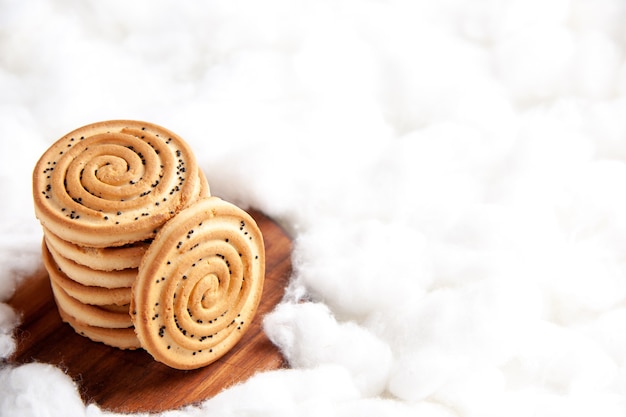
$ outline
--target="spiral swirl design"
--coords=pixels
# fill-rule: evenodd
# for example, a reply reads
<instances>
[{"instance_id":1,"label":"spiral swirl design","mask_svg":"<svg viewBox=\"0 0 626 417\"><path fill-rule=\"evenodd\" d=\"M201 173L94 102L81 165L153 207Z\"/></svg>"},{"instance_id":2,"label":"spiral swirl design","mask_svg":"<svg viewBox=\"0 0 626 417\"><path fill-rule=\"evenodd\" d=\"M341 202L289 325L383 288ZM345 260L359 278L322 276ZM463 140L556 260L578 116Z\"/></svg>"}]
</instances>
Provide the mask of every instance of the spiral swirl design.
<instances>
[{"instance_id":1,"label":"spiral swirl design","mask_svg":"<svg viewBox=\"0 0 626 417\"><path fill-rule=\"evenodd\" d=\"M132 293L131 316L141 345L157 360L178 369L190 369L209 364L220 357L239 341L252 320L261 296L264 277L265 257L262 235L252 217L239 208L216 197L210 197L199 201L180 213L163 227L144 256Z\"/></svg>"},{"instance_id":2,"label":"spiral swirl design","mask_svg":"<svg viewBox=\"0 0 626 417\"><path fill-rule=\"evenodd\" d=\"M159 126L145 122L118 120L87 125L68 134L53 144L39 160L33 173L33 192L36 213L43 226L59 237L75 244L93 247L118 246L151 238L166 221L200 196L204 181L196 163L195 157L188 146L179 136Z\"/></svg>"}]
</instances>

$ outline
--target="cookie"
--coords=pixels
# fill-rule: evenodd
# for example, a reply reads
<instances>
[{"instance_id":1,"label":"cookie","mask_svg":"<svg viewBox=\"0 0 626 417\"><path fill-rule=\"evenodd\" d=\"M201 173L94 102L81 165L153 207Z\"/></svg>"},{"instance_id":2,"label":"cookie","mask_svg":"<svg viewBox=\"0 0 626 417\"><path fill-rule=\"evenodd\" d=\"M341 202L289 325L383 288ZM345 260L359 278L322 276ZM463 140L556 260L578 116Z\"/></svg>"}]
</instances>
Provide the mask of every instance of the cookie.
<instances>
[{"instance_id":1,"label":"cookie","mask_svg":"<svg viewBox=\"0 0 626 417\"><path fill-rule=\"evenodd\" d=\"M192 369L208 365L221 357L235 345L250 326L262 294L265 269L265 252L262 234L253 218L239 207L215 197L210 197L198 201L165 224L144 255L132 290L131 307L131 318L142 347L158 361L176 369Z\"/></svg>"},{"instance_id":2,"label":"cookie","mask_svg":"<svg viewBox=\"0 0 626 417\"><path fill-rule=\"evenodd\" d=\"M162 225L197 198L205 186L194 155L184 140L174 133L162 127L150 123L126 120L113 120L84 126L65 135L51 146L38 161L33 172L33 196L36 215L44 227L60 238L78 245L101 248L126 244L153 238Z\"/></svg>"},{"instance_id":3,"label":"cookie","mask_svg":"<svg viewBox=\"0 0 626 417\"><path fill-rule=\"evenodd\" d=\"M47 248L58 267L69 277L73 280L86 286L99 287L114 289L115 288L130 288L136 279L138 269L128 269L117 271L105 271L95 270L80 264L74 262L64 257L57 252L55 246L47 244Z\"/></svg>"},{"instance_id":4,"label":"cookie","mask_svg":"<svg viewBox=\"0 0 626 417\"><path fill-rule=\"evenodd\" d=\"M98 306L108 311L122 313L127 313L129 312L130 304L119 305L113 304L109 304L111 305L104 305Z\"/></svg>"},{"instance_id":5,"label":"cookie","mask_svg":"<svg viewBox=\"0 0 626 417\"><path fill-rule=\"evenodd\" d=\"M82 323L66 313L63 309L59 308L59 313L63 321L67 323L79 334L97 342L103 343L107 345L121 349L135 350L141 347L133 328L114 329L92 326Z\"/></svg>"},{"instance_id":6,"label":"cookie","mask_svg":"<svg viewBox=\"0 0 626 417\"><path fill-rule=\"evenodd\" d=\"M149 240L134 243L118 247L98 248L77 245L62 239L57 236L50 231L44 228L44 233L48 246L52 247L58 254L64 258L92 269L103 271L111 271L138 268L141 260L150 243Z\"/></svg>"},{"instance_id":7,"label":"cookie","mask_svg":"<svg viewBox=\"0 0 626 417\"><path fill-rule=\"evenodd\" d=\"M210 187L207 179L205 175L201 169L198 169L198 173L199 183L196 187L196 193L195 191L196 198L192 202L196 201L198 199L204 198L210 196Z\"/></svg>"},{"instance_id":8,"label":"cookie","mask_svg":"<svg viewBox=\"0 0 626 417\"><path fill-rule=\"evenodd\" d=\"M125 306L125 309L120 311L128 314L129 310L128 306L130 302L131 294L131 288L115 288L111 289L102 287L92 286L85 286L69 278L56 263L44 241L42 245L42 254L44 265L49 274L50 280L60 287L63 288L68 295L84 304L88 304L102 306L108 306L112 305Z\"/></svg>"},{"instance_id":9,"label":"cookie","mask_svg":"<svg viewBox=\"0 0 626 417\"><path fill-rule=\"evenodd\" d=\"M121 329L132 327L133 325L128 311L121 312L111 311L110 309L82 303L78 300L69 295L66 291L53 280L50 281L57 307L71 316L77 321L83 324L96 327Z\"/></svg>"}]
</instances>

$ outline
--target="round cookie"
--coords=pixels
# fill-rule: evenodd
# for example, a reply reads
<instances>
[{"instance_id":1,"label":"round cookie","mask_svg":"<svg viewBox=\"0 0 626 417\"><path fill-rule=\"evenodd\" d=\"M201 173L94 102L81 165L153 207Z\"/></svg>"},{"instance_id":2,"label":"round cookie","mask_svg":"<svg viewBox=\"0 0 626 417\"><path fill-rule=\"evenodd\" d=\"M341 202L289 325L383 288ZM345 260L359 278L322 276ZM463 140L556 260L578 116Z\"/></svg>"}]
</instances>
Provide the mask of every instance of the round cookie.
<instances>
[{"instance_id":1,"label":"round cookie","mask_svg":"<svg viewBox=\"0 0 626 417\"><path fill-rule=\"evenodd\" d=\"M57 236L50 231L44 228L44 233L47 244L57 252L62 257L94 270L105 271L114 271L134 268L138 268L142 258L151 241L142 241L118 247L98 248L77 245L62 239Z\"/></svg>"},{"instance_id":2,"label":"round cookie","mask_svg":"<svg viewBox=\"0 0 626 417\"><path fill-rule=\"evenodd\" d=\"M143 258L132 292L130 312L141 346L158 361L177 369L192 369L208 365L229 351L240 339L251 323L261 298L265 271L265 251L261 231L251 216L236 206L213 196L201 200L182 211L161 229Z\"/></svg>"},{"instance_id":3,"label":"round cookie","mask_svg":"<svg viewBox=\"0 0 626 417\"><path fill-rule=\"evenodd\" d=\"M138 269L136 268L117 271L107 271L95 270L67 259L58 253L53 245L47 244L47 248L55 262L58 269L62 270L68 277L77 282L86 286L107 288L111 289L120 288L130 288L136 279Z\"/></svg>"},{"instance_id":4,"label":"round cookie","mask_svg":"<svg viewBox=\"0 0 626 417\"><path fill-rule=\"evenodd\" d=\"M134 268L138 267L144 254L152 240L146 240L127 244L122 246L114 247L99 248L77 245L62 239L44 227L44 233L48 246L53 248L55 252L64 258L72 261L76 263L98 271L115 271ZM208 182L203 172L199 170L199 181L197 185L196 196L193 201L210 195L210 191Z\"/></svg>"},{"instance_id":5,"label":"round cookie","mask_svg":"<svg viewBox=\"0 0 626 417\"><path fill-rule=\"evenodd\" d=\"M202 170L199 167L198 171L199 183L197 187L196 188L196 196L197 196L193 201L210 196L210 187L208 181L208 180Z\"/></svg>"},{"instance_id":6,"label":"round cookie","mask_svg":"<svg viewBox=\"0 0 626 417\"><path fill-rule=\"evenodd\" d=\"M128 313L130 308L130 304L121 305L111 304L109 305L100 305L99 307L104 309L108 311L122 313Z\"/></svg>"},{"instance_id":7,"label":"round cookie","mask_svg":"<svg viewBox=\"0 0 626 417\"><path fill-rule=\"evenodd\" d=\"M63 321L67 323L79 334L97 342L103 343L107 345L121 349L135 350L141 347L133 328L114 329L110 328L104 328L88 325L80 322L59 307L58 310Z\"/></svg>"},{"instance_id":8,"label":"round cookie","mask_svg":"<svg viewBox=\"0 0 626 417\"><path fill-rule=\"evenodd\" d=\"M40 158L33 172L33 195L36 215L44 227L63 239L79 245L94 247L119 246L152 238L163 224L196 199L203 187L199 168L191 150L181 137L164 128L147 122L125 120L114 120L87 125L70 132L52 145Z\"/></svg>"},{"instance_id":9,"label":"round cookie","mask_svg":"<svg viewBox=\"0 0 626 417\"><path fill-rule=\"evenodd\" d=\"M71 296L53 280L50 281L57 307L61 309L81 323L87 325L96 327L122 329L132 327L133 323L128 312L117 312L107 308L82 303Z\"/></svg>"},{"instance_id":10,"label":"round cookie","mask_svg":"<svg viewBox=\"0 0 626 417\"><path fill-rule=\"evenodd\" d=\"M84 304L88 304L102 306L114 305L121 306L126 306L125 313L128 314L131 295L131 288L116 288L112 289L94 286L85 286L71 279L59 268L47 247L44 240L42 247L42 254L44 265L49 274L50 280L65 290L68 295Z\"/></svg>"}]
</instances>

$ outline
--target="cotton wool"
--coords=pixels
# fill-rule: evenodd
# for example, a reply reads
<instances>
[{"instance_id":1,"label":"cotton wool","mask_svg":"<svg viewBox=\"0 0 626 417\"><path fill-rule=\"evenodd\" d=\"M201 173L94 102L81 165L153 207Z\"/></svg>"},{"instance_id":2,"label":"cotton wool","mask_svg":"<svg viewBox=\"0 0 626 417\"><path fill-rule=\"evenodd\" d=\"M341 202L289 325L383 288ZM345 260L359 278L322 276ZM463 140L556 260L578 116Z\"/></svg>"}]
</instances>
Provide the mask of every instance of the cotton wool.
<instances>
[{"instance_id":1,"label":"cotton wool","mask_svg":"<svg viewBox=\"0 0 626 417\"><path fill-rule=\"evenodd\" d=\"M340 366L328 365L322 365L311 369L291 369L256 375L243 385L238 385L217 395L214 399L198 406L188 407L186 415L192 416L223 415L229 416L244 415L252 413L265 416L320 415L331 412L339 405L354 403L358 404L361 395L348 372ZM170 413L164 413L165 417Z\"/></svg>"},{"instance_id":2,"label":"cotton wool","mask_svg":"<svg viewBox=\"0 0 626 417\"><path fill-rule=\"evenodd\" d=\"M291 366L295 368L309 369L327 365L339 365L350 373L354 383L363 396L370 397L382 394L385 390L390 369L392 356L388 346L372 334L352 322L338 323L325 305L314 303L303 303L301 304L283 304L264 318L264 328L271 341L277 345Z\"/></svg>"},{"instance_id":3,"label":"cotton wool","mask_svg":"<svg viewBox=\"0 0 626 417\"><path fill-rule=\"evenodd\" d=\"M528 26L506 37L499 39L496 47L495 60L498 76L502 80L516 100L521 103L535 103L542 100L555 98L567 90L571 81L570 76L571 64L574 58L575 47L572 35L566 27L558 25Z\"/></svg>"},{"instance_id":4,"label":"cotton wool","mask_svg":"<svg viewBox=\"0 0 626 417\"><path fill-rule=\"evenodd\" d=\"M341 227L335 220L324 224L320 221L314 231L301 234L294 247L294 283L305 286L313 298L323 301L334 309L340 317L347 317L351 319L361 319L376 311L384 311L395 305L409 293L415 301L428 289L432 282L432 276L427 262L419 260L428 259L427 241L418 233L400 225L384 224L377 221L368 220ZM356 278L365 284L357 287L352 284ZM389 286L387 277L394 277L394 287ZM337 253L344 253L344 257L337 259Z\"/></svg>"},{"instance_id":5,"label":"cotton wool","mask_svg":"<svg viewBox=\"0 0 626 417\"><path fill-rule=\"evenodd\" d=\"M17 326L20 320L17 314L12 310L10 306L4 303L0 303L0 358L4 359L9 357L14 351L16 347L16 344L12 334L13 329Z\"/></svg>"},{"instance_id":6,"label":"cotton wool","mask_svg":"<svg viewBox=\"0 0 626 417\"><path fill-rule=\"evenodd\" d=\"M0 416L54 416L61 415L71 417L85 416L85 410L84 406L73 381L59 369L51 365L35 363L31 363L16 367L6 366L0 369Z\"/></svg>"}]
</instances>

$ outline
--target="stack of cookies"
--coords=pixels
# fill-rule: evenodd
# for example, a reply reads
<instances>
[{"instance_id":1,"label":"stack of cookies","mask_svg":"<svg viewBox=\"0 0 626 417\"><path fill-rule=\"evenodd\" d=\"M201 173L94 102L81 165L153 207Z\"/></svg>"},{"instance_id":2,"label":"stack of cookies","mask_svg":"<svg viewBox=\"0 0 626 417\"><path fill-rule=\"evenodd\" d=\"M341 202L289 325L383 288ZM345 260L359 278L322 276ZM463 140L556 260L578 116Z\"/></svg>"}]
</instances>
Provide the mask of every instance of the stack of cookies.
<instances>
[{"instance_id":1,"label":"stack of cookies","mask_svg":"<svg viewBox=\"0 0 626 417\"><path fill-rule=\"evenodd\" d=\"M79 333L93 340L124 349L146 348L155 358L173 367L188 369L208 364L231 348L224 340L238 340L240 336L225 336L239 326L238 333L247 325L232 317L233 312L250 320L258 305L264 277L264 250L262 238L254 221L243 210L210 195L208 183L188 145L174 133L151 123L117 120L83 126L58 140L40 157L33 174L33 191L36 215L43 226L42 254L60 316ZM229 330L218 329L215 324L221 316L230 318ZM154 343L154 329L146 324L153 321L160 324L155 337L167 341L166 345ZM177 267L169 272L168 286L153 284L166 282L165 270L173 265ZM171 304L158 321L156 311ZM187 230L188 217L195 225ZM194 254L183 257L183 251ZM202 328L205 319L209 328ZM183 342L190 336L191 343Z\"/></svg>"}]
</instances>

